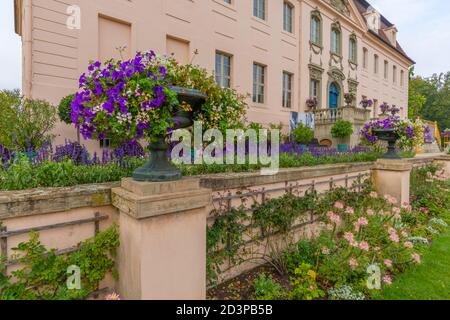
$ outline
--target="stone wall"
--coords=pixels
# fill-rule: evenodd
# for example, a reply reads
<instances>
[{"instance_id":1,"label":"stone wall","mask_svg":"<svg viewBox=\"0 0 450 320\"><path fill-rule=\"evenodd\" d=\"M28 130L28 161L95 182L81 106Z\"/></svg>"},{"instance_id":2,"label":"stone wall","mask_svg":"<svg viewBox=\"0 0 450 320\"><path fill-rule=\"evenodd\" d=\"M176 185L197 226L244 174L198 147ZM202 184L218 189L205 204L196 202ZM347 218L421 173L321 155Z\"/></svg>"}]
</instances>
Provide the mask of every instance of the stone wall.
<instances>
[{"instance_id":1,"label":"stone wall","mask_svg":"<svg viewBox=\"0 0 450 320\"><path fill-rule=\"evenodd\" d=\"M119 221L125 208L120 208L120 212L112 204L112 189L120 197L122 193L117 191L121 185L117 183L99 184L78 186L67 188L52 188L7 192L0 192L0 255L11 255L13 247L28 239L28 231L37 230L40 234L42 242L46 247L57 249L62 253L72 249L80 242L92 237L97 232L103 230L115 222ZM186 212L197 212L204 211L204 220L200 221L201 215L196 215L196 228L206 231L206 226L214 223L215 217L213 213L219 209L242 205L242 199L246 199L245 205L248 209L253 203L281 196L289 189L301 196L305 191L313 186L317 191L326 192L332 186L351 186L354 181L370 173L375 167L375 163L352 163L289 169L283 169L275 176L262 176L258 173L220 174L189 178L199 181L193 193L200 187L202 208L190 206ZM422 156L419 158L407 160L414 166L423 166L436 162L444 165L450 173L450 156ZM166 197L166 208L180 200L175 192L164 193L160 195L150 195L142 194L144 200L151 204ZM224 280L234 276L261 263L257 261L226 270L220 278ZM160 223L173 220L166 218L172 214L166 211L158 217L148 213L141 217L131 217L138 223L145 221L154 221ZM294 232L298 236L311 236L315 231L314 216L309 222ZM176 222L184 215L184 208L191 202L183 200L184 206L172 206ZM159 248L165 244L161 239L152 239L151 234L146 241L157 241ZM102 286L112 288L117 287L110 278ZM17 267L13 263L6 268L9 273ZM209 191L213 200L209 204L205 191ZM206 244L197 251L202 252L206 251ZM201 234L199 239L204 242L205 234ZM186 200L186 191L180 192ZM178 298L189 298L189 296L181 296ZM165 261L161 261L164 270ZM165 277L164 273L157 276ZM133 250L132 246L126 250Z\"/></svg>"}]
</instances>

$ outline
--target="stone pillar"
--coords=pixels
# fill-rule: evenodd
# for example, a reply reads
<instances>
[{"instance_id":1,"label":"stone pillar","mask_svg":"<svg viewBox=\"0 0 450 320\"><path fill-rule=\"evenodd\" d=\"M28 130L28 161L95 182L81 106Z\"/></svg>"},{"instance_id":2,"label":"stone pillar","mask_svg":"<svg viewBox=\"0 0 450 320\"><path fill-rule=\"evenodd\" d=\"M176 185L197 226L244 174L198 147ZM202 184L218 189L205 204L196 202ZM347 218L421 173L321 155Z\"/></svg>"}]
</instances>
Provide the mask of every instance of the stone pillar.
<instances>
[{"instance_id":1,"label":"stone pillar","mask_svg":"<svg viewBox=\"0 0 450 320\"><path fill-rule=\"evenodd\" d=\"M378 193L382 195L389 195L394 197L399 201L398 205L410 202L410 177L413 165L404 160L399 160L379 159L372 170L373 172L373 179L374 185Z\"/></svg>"},{"instance_id":2,"label":"stone pillar","mask_svg":"<svg viewBox=\"0 0 450 320\"><path fill-rule=\"evenodd\" d=\"M131 179L124 179L120 187L112 190L113 205L119 209L120 213L119 221L120 227L120 247L118 251L118 263L119 279L118 292L124 299L143 300L202 300L206 298L206 232L207 206L211 203L212 192L208 189L200 188L198 179L187 178L176 182L150 183L135 182Z\"/></svg>"},{"instance_id":3,"label":"stone pillar","mask_svg":"<svg viewBox=\"0 0 450 320\"><path fill-rule=\"evenodd\" d=\"M436 158L435 161L436 164L442 166L442 169L445 170L446 174L449 175L450 175L450 155L443 155L441 156Z\"/></svg>"}]
</instances>

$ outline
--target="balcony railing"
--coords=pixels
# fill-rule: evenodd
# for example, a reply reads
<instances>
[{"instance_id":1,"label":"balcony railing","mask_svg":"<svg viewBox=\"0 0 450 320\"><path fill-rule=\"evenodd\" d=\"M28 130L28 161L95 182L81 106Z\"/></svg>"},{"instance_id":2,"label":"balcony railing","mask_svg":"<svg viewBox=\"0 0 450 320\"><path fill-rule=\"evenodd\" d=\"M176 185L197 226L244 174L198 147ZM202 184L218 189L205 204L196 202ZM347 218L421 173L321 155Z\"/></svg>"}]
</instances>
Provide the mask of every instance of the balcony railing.
<instances>
[{"instance_id":1,"label":"balcony railing","mask_svg":"<svg viewBox=\"0 0 450 320\"><path fill-rule=\"evenodd\" d=\"M370 121L370 110L349 106L334 109L330 108L324 109L318 109L310 111L315 115L315 125L323 125L332 124L339 120L344 120L349 121L353 123L364 123Z\"/></svg>"}]
</instances>

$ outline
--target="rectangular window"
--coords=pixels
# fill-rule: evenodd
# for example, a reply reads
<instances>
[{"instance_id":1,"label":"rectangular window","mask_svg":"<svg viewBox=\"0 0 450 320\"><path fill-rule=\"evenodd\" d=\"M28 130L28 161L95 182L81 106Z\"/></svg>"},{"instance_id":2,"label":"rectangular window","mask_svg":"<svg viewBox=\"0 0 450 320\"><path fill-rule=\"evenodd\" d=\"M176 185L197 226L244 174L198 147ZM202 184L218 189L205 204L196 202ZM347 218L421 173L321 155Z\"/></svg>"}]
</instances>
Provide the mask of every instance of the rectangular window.
<instances>
[{"instance_id":1,"label":"rectangular window","mask_svg":"<svg viewBox=\"0 0 450 320\"><path fill-rule=\"evenodd\" d=\"M393 83L396 84L397 82L397 67L395 66L393 66Z\"/></svg>"},{"instance_id":2,"label":"rectangular window","mask_svg":"<svg viewBox=\"0 0 450 320\"><path fill-rule=\"evenodd\" d=\"M224 0L224 2L228 4L232 4L232 0Z\"/></svg>"},{"instance_id":3,"label":"rectangular window","mask_svg":"<svg viewBox=\"0 0 450 320\"><path fill-rule=\"evenodd\" d=\"M230 88L231 86L231 59L232 59L230 55L219 52L216 52L215 65L215 73L216 83L222 87L225 88Z\"/></svg>"},{"instance_id":4,"label":"rectangular window","mask_svg":"<svg viewBox=\"0 0 450 320\"><path fill-rule=\"evenodd\" d=\"M282 96L283 94L282 102L282 106L285 108L291 108L292 106L292 78L293 78L292 74L287 72L283 72L283 89Z\"/></svg>"},{"instance_id":5,"label":"rectangular window","mask_svg":"<svg viewBox=\"0 0 450 320\"><path fill-rule=\"evenodd\" d=\"M377 74L378 74L379 68L379 59L378 55L374 55L374 73Z\"/></svg>"},{"instance_id":6,"label":"rectangular window","mask_svg":"<svg viewBox=\"0 0 450 320\"><path fill-rule=\"evenodd\" d=\"M321 32L320 27L321 29L321 24L319 18L314 16L311 20L311 42L317 45L320 45L321 39Z\"/></svg>"},{"instance_id":7,"label":"rectangular window","mask_svg":"<svg viewBox=\"0 0 450 320\"><path fill-rule=\"evenodd\" d=\"M311 79L310 82L310 98L315 98L318 100L320 100L320 82L319 80Z\"/></svg>"},{"instance_id":8,"label":"rectangular window","mask_svg":"<svg viewBox=\"0 0 450 320\"><path fill-rule=\"evenodd\" d=\"M264 0L253 0L254 5L253 12L254 16L263 20L266 20L266 1Z\"/></svg>"},{"instance_id":9,"label":"rectangular window","mask_svg":"<svg viewBox=\"0 0 450 320\"><path fill-rule=\"evenodd\" d=\"M266 67L260 64L254 63L253 68L253 102L257 103L264 104L265 100L265 75Z\"/></svg>"},{"instance_id":10,"label":"rectangular window","mask_svg":"<svg viewBox=\"0 0 450 320\"><path fill-rule=\"evenodd\" d=\"M357 63L357 43L355 39L350 39L349 46L349 60L354 63Z\"/></svg>"},{"instance_id":11,"label":"rectangular window","mask_svg":"<svg viewBox=\"0 0 450 320\"><path fill-rule=\"evenodd\" d=\"M384 77L387 81L388 77L389 69L389 64L387 60L385 60L384 63Z\"/></svg>"},{"instance_id":12,"label":"rectangular window","mask_svg":"<svg viewBox=\"0 0 450 320\"><path fill-rule=\"evenodd\" d=\"M365 48L363 50L363 68L366 69L367 69L368 65L368 50L369 49Z\"/></svg>"},{"instance_id":13,"label":"rectangular window","mask_svg":"<svg viewBox=\"0 0 450 320\"><path fill-rule=\"evenodd\" d=\"M290 3L284 2L283 9L283 25L284 31L291 33L293 33L293 8Z\"/></svg>"},{"instance_id":14,"label":"rectangular window","mask_svg":"<svg viewBox=\"0 0 450 320\"><path fill-rule=\"evenodd\" d=\"M400 84L403 88L404 84L404 79L405 81L404 76L404 72L405 71L401 70L400 75Z\"/></svg>"}]
</instances>

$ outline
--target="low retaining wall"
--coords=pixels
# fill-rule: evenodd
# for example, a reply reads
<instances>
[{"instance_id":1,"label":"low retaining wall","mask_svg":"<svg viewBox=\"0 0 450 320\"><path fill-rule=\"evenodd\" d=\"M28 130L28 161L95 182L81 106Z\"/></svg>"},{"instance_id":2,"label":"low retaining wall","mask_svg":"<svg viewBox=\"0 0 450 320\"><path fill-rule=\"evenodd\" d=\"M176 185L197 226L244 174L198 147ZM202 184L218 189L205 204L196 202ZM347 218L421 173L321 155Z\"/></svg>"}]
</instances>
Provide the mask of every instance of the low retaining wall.
<instances>
[{"instance_id":1,"label":"low retaining wall","mask_svg":"<svg viewBox=\"0 0 450 320\"><path fill-rule=\"evenodd\" d=\"M60 253L70 252L77 244L95 235L98 231L103 230L118 220L119 212L111 203L111 189L120 186L119 182L102 184L78 186L67 188L50 188L22 191L0 192L0 255L10 256L15 245L28 240L28 231L34 230L39 232L43 244L48 248L58 249ZM244 200L246 208L250 208L254 203L260 203L268 199L280 197L288 191L294 191L300 195L308 189L314 188L321 192L326 192L332 186L351 186L354 181L371 173L374 163L351 163L282 170L275 176L262 176L258 173L222 174L201 176L199 185L212 191L213 203L206 209L210 212L206 223L211 226L215 220L214 212L225 212L230 208L242 205ZM422 166L437 162L447 165L449 171L450 157L440 155L407 160L415 166ZM297 237L311 236L316 229L316 220L312 217L295 232ZM224 266L225 271L221 276L221 280L225 280L255 266L254 262L230 269ZM8 274L16 268L13 260L7 268ZM104 286L115 287L111 279L106 279Z\"/></svg>"}]
</instances>

